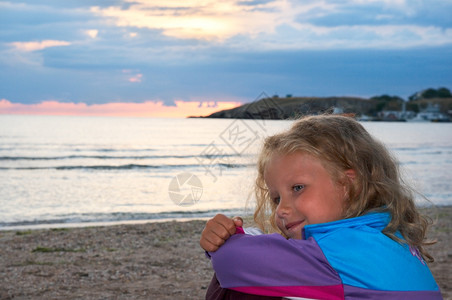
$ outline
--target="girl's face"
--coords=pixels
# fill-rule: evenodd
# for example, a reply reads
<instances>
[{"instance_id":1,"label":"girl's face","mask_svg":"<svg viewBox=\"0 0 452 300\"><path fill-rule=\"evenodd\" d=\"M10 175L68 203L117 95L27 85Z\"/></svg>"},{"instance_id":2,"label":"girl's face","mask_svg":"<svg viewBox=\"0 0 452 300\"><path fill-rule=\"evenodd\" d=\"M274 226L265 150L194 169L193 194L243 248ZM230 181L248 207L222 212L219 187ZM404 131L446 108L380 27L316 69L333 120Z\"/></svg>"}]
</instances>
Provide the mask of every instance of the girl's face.
<instances>
[{"instance_id":1,"label":"girl's face","mask_svg":"<svg viewBox=\"0 0 452 300\"><path fill-rule=\"evenodd\" d=\"M346 186L334 182L327 170L323 167L319 160L307 154L299 153L295 153L287 155L275 155L269 162L264 175L264 178L270 193L270 196L277 206L275 215L277 227L289 238L302 239L302 229L305 225L329 222L338 220L342 218L343 211L346 193Z\"/></svg>"}]
</instances>

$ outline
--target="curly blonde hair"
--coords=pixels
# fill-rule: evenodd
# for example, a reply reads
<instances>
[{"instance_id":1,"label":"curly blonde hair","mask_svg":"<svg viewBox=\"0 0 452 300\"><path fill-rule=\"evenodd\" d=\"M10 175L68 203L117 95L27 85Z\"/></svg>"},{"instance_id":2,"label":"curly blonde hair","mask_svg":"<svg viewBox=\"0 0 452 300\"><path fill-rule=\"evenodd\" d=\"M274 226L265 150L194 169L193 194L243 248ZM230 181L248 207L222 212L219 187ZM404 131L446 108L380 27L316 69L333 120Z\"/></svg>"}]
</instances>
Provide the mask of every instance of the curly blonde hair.
<instances>
[{"instance_id":1,"label":"curly blonde hair","mask_svg":"<svg viewBox=\"0 0 452 300\"><path fill-rule=\"evenodd\" d=\"M419 212L414 202L414 191L403 182L399 172L398 163L385 146L370 135L360 123L350 117L335 115L321 115L301 118L295 122L289 130L266 138L257 163L258 173L255 184L255 193L257 204L254 215L254 220L262 230L267 232L278 231L275 221L275 214L276 206L270 198L264 179L264 174L269 161L274 154L284 155L296 152L307 154L319 159L335 181L346 186L348 192L343 213L343 218L351 218L361 216L372 211L385 211L390 213L391 220L383 232L388 236L396 241L417 247L423 258L429 262L433 261L433 257L423 247L434 243L426 239L426 233L431 220ZM343 172L350 169L355 171L355 180L348 180ZM405 240L398 238L395 233L399 231Z\"/></svg>"}]
</instances>

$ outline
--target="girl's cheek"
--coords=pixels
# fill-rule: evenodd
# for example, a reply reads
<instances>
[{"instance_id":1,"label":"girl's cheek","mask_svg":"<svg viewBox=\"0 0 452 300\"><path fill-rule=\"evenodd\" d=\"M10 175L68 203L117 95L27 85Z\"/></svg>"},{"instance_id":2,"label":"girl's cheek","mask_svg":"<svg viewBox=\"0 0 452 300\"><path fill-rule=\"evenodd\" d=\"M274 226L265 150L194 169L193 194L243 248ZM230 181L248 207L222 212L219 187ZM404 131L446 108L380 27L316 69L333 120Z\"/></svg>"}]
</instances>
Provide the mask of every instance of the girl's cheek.
<instances>
[{"instance_id":1,"label":"girl's cheek","mask_svg":"<svg viewBox=\"0 0 452 300\"><path fill-rule=\"evenodd\" d=\"M275 217L275 223L279 229L280 231L284 232L285 228L283 225L282 221L281 220L281 219L276 216Z\"/></svg>"}]
</instances>

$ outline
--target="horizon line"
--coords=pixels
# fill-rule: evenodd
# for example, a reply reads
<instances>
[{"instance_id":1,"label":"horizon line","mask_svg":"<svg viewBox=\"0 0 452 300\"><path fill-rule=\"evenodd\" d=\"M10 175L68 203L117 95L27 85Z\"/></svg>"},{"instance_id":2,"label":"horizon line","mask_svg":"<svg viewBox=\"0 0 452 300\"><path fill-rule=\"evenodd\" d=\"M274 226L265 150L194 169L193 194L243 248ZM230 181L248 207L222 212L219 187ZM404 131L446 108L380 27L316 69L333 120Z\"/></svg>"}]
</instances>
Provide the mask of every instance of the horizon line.
<instances>
[{"instance_id":1,"label":"horizon line","mask_svg":"<svg viewBox=\"0 0 452 300\"><path fill-rule=\"evenodd\" d=\"M17 103L4 99L0 99L0 115L37 115L60 116L88 116L123 117L145 117L168 118L178 118L199 117L208 115L221 110L234 108L243 104L243 102L237 101L188 101L178 100L174 101L175 105L171 106L167 106L161 101L153 101L149 100L142 102L111 102L99 104L89 104L82 102L62 102L54 100L48 100L32 104Z\"/></svg>"}]
</instances>

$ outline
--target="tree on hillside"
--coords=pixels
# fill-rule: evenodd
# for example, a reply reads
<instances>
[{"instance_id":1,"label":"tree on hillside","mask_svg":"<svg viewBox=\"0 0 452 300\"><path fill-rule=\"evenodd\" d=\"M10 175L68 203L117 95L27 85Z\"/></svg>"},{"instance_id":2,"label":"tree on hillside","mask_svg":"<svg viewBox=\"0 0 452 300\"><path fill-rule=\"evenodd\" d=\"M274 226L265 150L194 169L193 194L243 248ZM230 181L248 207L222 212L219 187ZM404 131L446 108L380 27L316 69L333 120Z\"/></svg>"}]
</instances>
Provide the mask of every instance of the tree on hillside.
<instances>
[{"instance_id":1,"label":"tree on hillside","mask_svg":"<svg viewBox=\"0 0 452 300\"><path fill-rule=\"evenodd\" d=\"M382 95L380 96L375 96L369 99L375 103L375 108L376 112L379 112L385 110L400 110L401 106L404 101L403 99L397 96Z\"/></svg>"},{"instance_id":2,"label":"tree on hillside","mask_svg":"<svg viewBox=\"0 0 452 300\"><path fill-rule=\"evenodd\" d=\"M418 92L414 94L409 97L409 101L414 101L423 99L442 98L452 98L452 94L451 94L450 90L444 87L441 87L437 89L429 88L425 90Z\"/></svg>"},{"instance_id":3,"label":"tree on hillside","mask_svg":"<svg viewBox=\"0 0 452 300\"><path fill-rule=\"evenodd\" d=\"M450 90L444 87L438 89L438 97L441 98L452 98L452 95Z\"/></svg>"},{"instance_id":4,"label":"tree on hillside","mask_svg":"<svg viewBox=\"0 0 452 300\"><path fill-rule=\"evenodd\" d=\"M416 113L419 113L420 109L419 108L419 104L414 102L409 102L408 104L407 102L406 109L408 111L412 111Z\"/></svg>"}]
</instances>

